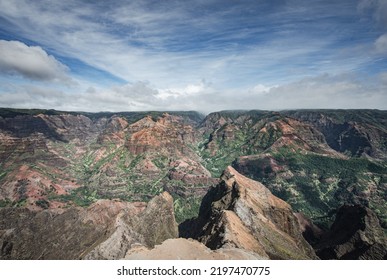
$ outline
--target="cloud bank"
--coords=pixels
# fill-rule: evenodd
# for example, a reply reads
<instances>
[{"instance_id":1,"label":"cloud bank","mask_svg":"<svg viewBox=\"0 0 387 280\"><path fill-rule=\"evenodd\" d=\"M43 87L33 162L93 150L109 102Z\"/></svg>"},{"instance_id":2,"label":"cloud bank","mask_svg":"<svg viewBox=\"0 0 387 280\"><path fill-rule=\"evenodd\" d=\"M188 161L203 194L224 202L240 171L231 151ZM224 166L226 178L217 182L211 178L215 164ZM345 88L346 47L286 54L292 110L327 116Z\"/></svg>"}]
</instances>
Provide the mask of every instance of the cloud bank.
<instances>
[{"instance_id":1,"label":"cloud bank","mask_svg":"<svg viewBox=\"0 0 387 280\"><path fill-rule=\"evenodd\" d=\"M152 88L149 84L141 82L114 87L107 89L90 87L81 93L77 94L51 89L36 87L21 87L16 89L11 93L0 95L0 105L8 107L37 108L54 108L62 110L79 111L122 111L167 110L195 110L205 113L222 110L243 109L265 109L269 110L332 108L330 109L345 108L359 108L383 109L387 101L387 72L364 82L352 76L338 76L322 75L303 79L299 81L278 86L269 87L261 84L243 90L239 89L232 89L219 91L202 82L195 84L189 85L184 89L160 89Z\"/></svg>"}]
</instances>

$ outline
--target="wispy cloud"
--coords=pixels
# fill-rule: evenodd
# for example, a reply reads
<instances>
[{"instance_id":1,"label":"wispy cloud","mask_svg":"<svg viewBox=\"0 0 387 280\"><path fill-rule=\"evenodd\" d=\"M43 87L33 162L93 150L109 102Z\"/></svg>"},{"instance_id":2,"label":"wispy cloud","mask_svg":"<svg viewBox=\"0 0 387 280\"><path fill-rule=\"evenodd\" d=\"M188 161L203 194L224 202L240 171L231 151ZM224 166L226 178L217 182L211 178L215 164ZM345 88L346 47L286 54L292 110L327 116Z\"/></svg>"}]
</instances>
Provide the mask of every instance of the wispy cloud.
<instances>
[{"instance_id":1,"label":"wispy cloud","mask_svg":"<svg viewBox=\"0 0 387 280\"><path fill-rule=\"evenodd\" d=\"M385 72L387 67L374 62L385 58L386 0L309 1L305 0L241 1L199 0L187 1L118 1L0 0L0 37L6 39L5 44L20 44L25 52L33 53L36 59L38 53L58 67L47 77L42 66L31 74L27 65L8 60L7 73L13 72L27 78L42 81L30 85L25 81L20 82L10 91L0 92L2 104L17 106L15 96L30 98L40 90L47 93L52 92L52 100L45 104L55 106L55 100L61 100L61 108L97 111L97 110L200 109L207 111L222 109L241 108L281 108L293 102L280 101L293 95L294 106L311 106L310 102L334 94L350 97L350 90L346 91L331 79L320 77L343 77ZM79 84L71 89L44 84L44 80L62 80L69 76ZM359 92L366 92L365 87L369 83L351 78L343 78L347 85L358 85L352 89L354 97ZM306 86L311 79L320 80L315 87ZM380 91L372 91L377 101L382 95ZM380 79L373 78L379 89L383 87ZM380 107L380 103L371 101L357 105L373 104ZM108 73L105 79L99 79L103 73ZM344 106L344 101L334 106ZM362 101L358 95L354 100Z\"/></svg>"},{"instance_id":2,"label":"wispy cloud","mask_svg":"<svg viewBox=\"0 0 387 280\"><path fill-rule=\"evenodd\" d=\"M365 17L370 17L375 23L378 28L385 33L381 35L375 40L374 45L376 52L383 55L387 54L387 1L383 0L360 0L358 5L358 9L361 14Z\"/></svg>"},{"instance_id":3,"label":"wispy cloud","mask_svg":"<svg viewBox=\"0 0 387 280\"><path fill-rule=\"evenodd\" d=\"M370 14L375 21L382 27L387 29L387 2L383 0L360 0L358 4L358 8L359 12L366 16Z\"/></svg>"}]
</instances>

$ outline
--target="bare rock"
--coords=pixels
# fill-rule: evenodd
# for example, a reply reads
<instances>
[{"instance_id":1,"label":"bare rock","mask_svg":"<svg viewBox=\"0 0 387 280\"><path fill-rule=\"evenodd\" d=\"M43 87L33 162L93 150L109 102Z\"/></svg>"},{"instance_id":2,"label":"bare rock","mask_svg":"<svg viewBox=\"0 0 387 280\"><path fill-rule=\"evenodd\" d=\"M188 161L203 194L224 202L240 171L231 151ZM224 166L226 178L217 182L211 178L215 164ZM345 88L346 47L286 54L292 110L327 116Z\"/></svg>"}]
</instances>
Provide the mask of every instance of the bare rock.
<instances>
[{"instance_id":1,"label":"bare rock","mask_svg":"<svg viewBox=\"0 0 387 280\"><path fill-rule=\"evenodd\" d=\"M302 213L299 212L294 214L299 222L300 228L304 237L308 242L310 244L313 246L315 244L319 241L320 241L324 233L325 232L312 222L312 220L307 217Z\"/></svg>"},{"instance_id":2,"label":"bare rock","mask_svg":"<svg viewBox=\"0 0 387 280\"><path fill-rule=\"evenodd\" d=\"M261 256L267 256L272 259L313 259L317 258L313 250L303 237L297 219L294 215L291 208L287 203L271 194L269 190L259 182L244 177L229 166L224 172L218 185L210 190L203 200L198 219L184 222L180 227L182 237L194 237L213 249L228 247L241 248L252 251Z\"/></svg>"},{"instance_id":3,"label":"bare rock","mask_svg":"<svg viewBox=\"0 0 387 280\"><path fill-rule=\"evenodd\" d=\"M174 217L172 197L166 192L154 198L149 203L133 202L134 203L106 200L98 201L87 208L73 207L66 209L49 209L37 212L24 208L4 208L0 210L0 259L116 259L123 258L132 245L140 243L147 247L151 248L169 238L176 238L178 234L177 224Z\"/></svg>"},{"instance_id":4,"label":"bare rock","mask_svg":"<svg viewBox=\"0 0 387 280\"><path fill-rule=\"evenodd\" d=\"M201 243L195 240L179 238L180 239L168 239L161 244L150 250L143 246L138 246L129 251L125 257L125 259L138 260L242 260L246 260L262 259L262 257L252 252L247 251L243 249L234 248L226 249L220 249L213 251Z\"/></svg>"},{"instance_id":5,"label":"bare rock","mask_svg":"<svg viewBox=\"0 0 387 280\"><path fill-rule=\"evenodd\" d=\"M387 259L387 239L383 228L380 226L379 221L375 214L367 207L359 205L343 205L337 212L335 221L330 229L323 237L321 241L315 247L318 256L323 259Z\"/></svg>"}]
</instances>

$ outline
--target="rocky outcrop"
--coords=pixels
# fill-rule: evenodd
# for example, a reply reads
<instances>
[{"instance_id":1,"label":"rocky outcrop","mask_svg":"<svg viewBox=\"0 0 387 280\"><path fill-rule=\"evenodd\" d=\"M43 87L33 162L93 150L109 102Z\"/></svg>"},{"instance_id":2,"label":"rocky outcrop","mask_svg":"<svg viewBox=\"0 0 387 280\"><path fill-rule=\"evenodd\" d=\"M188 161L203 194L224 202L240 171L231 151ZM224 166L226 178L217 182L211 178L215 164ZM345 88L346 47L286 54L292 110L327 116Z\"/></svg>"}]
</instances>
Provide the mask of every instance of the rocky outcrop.
<instances>
[{"instance_id":1,"label":"rocky outcrop","mask_svg":"<svg viewBox=\"0 0 387 280\"><path fill-rule=\"evenodd\" d=\"M149 116L148 116L132 124L127 128L130 136L126 144L126 146L132 154L141 154L149 151L153 151L176 155L183 155L191 153L188 145L193 143L196 140L195 131L191 125L185 123L184 119L181 117L170 115L166 113L161 117L156 120Z\"/></svg>"},{"instance_id":2,"label":"rocky outcrop","mask_svg":"<svg viewBox=\"0 0 387 280\"><path fill-rule=\"evenodd\" d=\"M123 258L133 244L141 244L147 247L151 248L169 238L176 238L178 234L177 226L174 216L172 197L166 192L152 199L149 203L135 202L131 203L108 200L102 200L98 201L87 208L72 207L67 209L52 209L36 212L23 208L5 208L0 210L0 259L114 259Z\"/></svg>"},{"instance_id":3,"label":"rocky outcrop","mask_svg":"<svg viewBox=\"0 0 387 280\"><path fill-rule=\"evenodd\" d=\"M320 241L324 233L324 231L312 222L312 220L307 217L302 213L298 212L293 214L296 216L299 223L302 234L306 241L313 246L318 242Z\"/></svg>"},{"instance_id":4,"label":"rocky outcrop","mask_svg":"<svg viewBox=\"0 0 387 280\"><path fill-rule=\"evenodd\" d=\"M64 141L66 142L75 139L80 139L81 141L85 141L96 136L101 129L106 125L106 118L101 118L94 121L85 115L79 114L72 114L65 113L57 115L40 114L36 115L21 115L10 118L0 118L0 131L4 131L13 137L27 139L30 137L35 137L38 135L43 135L45 139L49 139L55 141Z\"/></svg>"},{"instance_id":5,"label":"rocky outcrop","mask_svg":"<svg viewBox=\"0 0 387 280\"><path fill-rule=\"evenodd\" d=\"M387 239L384 231L381 227L378 219L374 213L369 209L360 205L343 205L337 212L335 221L330 229L315 246L317 255L322 259L387 259Z\"/></svg>"},{"instance_id":6,"label":"rocky outcrop","mask_svg":"<svg viewBox=\"0 0 387 280\"><path fill-rule=\"evenodd\" d=\"M41 114L36 117L41 119L52 129L60 136L60 140L65 141L70 141L76 139L82 142L96 138L98 134L106 125L107 118L101 118L94 121L88 117L84 115L80 114L75 115L71 114L64 114L52 116Z\"/></svg>"},{"instance_id":7,"label":"rocky outcrop","mask_svg":"<svg viewBox=\"0 0 387 280\"><path fill-rule=\"evenodd\" d=\"M127 252L125 259L133 260L253 260L262 259L260 256L252 252L237 248L211 250L201 243L195 240L179 238L180 239L169 239L165 241L160 245L155 246L155 248L151 250L143 246L137 246Z\"/></svg>"},{"instance_id":8,"label":"rocky outcrop","mask_svg":"<svg viewBox=\"0 0 387 280\"><path fill-rule=\"evenodd\" d=\"M210 172L201 165L200 162L191 159L187 157L174 161L169 162L170 169L168 173L168 178L171 180L181 181L188 185L205 185L207 186L218 183L216 178L212 178Z\"/></svg>"},{"instance_id":9,"label":"rocky outcrop","mask_svg":"<svg viewBox=\"0 0 387 280\"><path fill-rule=\"evenodd\" d=\"M184 237L194 237L212 249L227 248L241 248L255 253L263 258L280 259L312 259L317 258L313 250L302 236L297 219L293 214L291 207L285 202L271 194L271 192L260 183L244 177L230 166L224 172L218 185L209 191L203 200L198 218L184 223L180 225L180 234Z\"/></svg>"},{"instance_id":10,"label":"rocky outcrop","mask_svg":"<svg viewBox=\"0 0 387 280\"><path fill-rule=\"evenodd\" d=\"M113 116L113 117L107 120L106 125L102 131L99 134L97 139L97 143L101 145L108 145L112 143L116 144L116 145L120 146L124 145L125 141L125 137L126 133L125 129L127 128L129 124L128 123L124 118L116 116Z\"/></svg>"},{"instance_id":11,"label":"rocky outcrop","mask_svg":"<svg viewBox=\"0 0 387 280\"><path fill-rule=\"evenodd\" d=\"M141 213L139 223L136 224L135 229L138 233L142 235L144 240L143 244L148 247L152 247L163 242L165 239L173 238L178 236L178 229L177 224L175 221L173 203L173 199L169 193L165 192L153 198L149 203L147 207L143 213Z\"/></svg>"},{"instance_id":12,"label":"rocky outcrop","mask_svg":"<svg viewBox=\"0 0 387 280\"><path fill-rule=\"evenodd\" d=\"M387 159L387 149L385 142L387 135L386 111L372 110L301 110L299 111L290 111L284 112L284 115L291 116L300 120L311 124L323 134L329 146L337 151L355 156L367 156L379 159Z\"/></svg>"}]
</instances>

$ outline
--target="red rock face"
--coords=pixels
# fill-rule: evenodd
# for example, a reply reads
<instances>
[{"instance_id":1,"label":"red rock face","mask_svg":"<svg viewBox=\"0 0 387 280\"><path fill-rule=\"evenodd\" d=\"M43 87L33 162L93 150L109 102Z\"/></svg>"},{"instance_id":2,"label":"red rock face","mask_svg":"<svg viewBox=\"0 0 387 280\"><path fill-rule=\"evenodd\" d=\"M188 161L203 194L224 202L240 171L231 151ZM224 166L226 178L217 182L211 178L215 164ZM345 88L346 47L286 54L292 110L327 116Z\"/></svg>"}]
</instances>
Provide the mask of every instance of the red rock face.
<instances>
[{"instance_id":1,"label":"red rock face","mask_svg":"<svg viewBox=\"0 0 387 280\"><path fill-rule=\"evenodd\" d=\"M132 154L142 154L149 151L156 152L154 151L162 152L179 156L189 153L189 149L187 149L187 145L194 143L196 136L193 128L189 125L185 125L183 119L179 117L166 114L157 120L153 120L152 117L148 116L129 126L128 130L129 136L126 146Z\"/></svg>"},{"instance_id":2,"label":"red rock face","mask_svg":"<svg viewBox=\"0 0 387 280\"><path fill-rule=\"evenodd\" d=\"M212 178L210 173L200 164L188 158L183 158L178 160L170 162L171 169L168 173L169 179L174 180L181 181L188 185L206 185L208 186L217 183L218 179Z\"/></svg>"},{"instance_id":3,"label":"red rock face","mask_svg":"<svg viewBox=\"0 0 387 280\"><path fill-rule=\"evenodd\" d=\"M292 117L312 125L320 131L324 136L329 146L339 152L345 152L353 156L369 156L373 158L387 160L386 146L382 139L386 139L387 133L385 129L386 123L385 111L369 110L342 111L336 110L318 111L308 110L306 111L291 111L286 114Z\"/></svg>"},{"instance_id":4,"label":"red rock face","mask_svg":"<svg viewBox=\"0 0 387 280\"><path fill-rule=\"evenodd\" d=\"M196 185L207 186L216 181L200 163L201 159L197 156L192 147L196 145L198 134L192 125L196 122L180 116L165 114L156 117L146 116L134 122L120 116L90 118L84 115L63 114L59 115L40 114L35 116L27 115L4 119L0 117L0 159L2 160L1 173L0 203L11 205L22 202L24 206L33 209L64 207L69 201L62 202L56 201L58 196L71 194L71 190L85 186L91 191L87 194L80 194L85 198L95 191L104 197L131 197L131 199L141 200L146 197L157 182L157 191L164 189L173 190L177 181L191 186ZM180 165L175 162L186 162ZM200 188L199 193L204 193Z\"/></svg>"},{"instance_id":5,"label":"red rock face","mask_svg":"<svg viewBox=\"0 0 387 280\"><path fill-rule=\"evenodd\" d=\"M209 139L206 145L206 149L210 152L211 156L219 156L219 150L227 149L231 152L238 150L241 155L248 155L261 153L267 150L274 152L284 147L295 152L303 151L306 152L313 152L336 157L344 157L341 154L330 147L325 140L325 136L312 125L306 122L274 112L264 112L256 115L246 112L245 114L239 113L232 117L227 117L227 113L223 116L219 113L210 114L203 123L200 130L203 134L209 134Z\"/></svg>"},{"instance_id":6,"label":"red rock face","mask_svg":"<svg viewBox=\"0 0 387 280\"><path fill-rule=\"evenodd\" d=\"M0 190L0 200L7 201L25 206L31 209L52 208L62 207L65 204L57 201L48 204L48 197L54 195L63 195L80 186L76 179L69 175L65 169L70 165L73 158L69 158L69 155L55 148L56 143L66 143L71 142L86 143L95 136L98 125L94 126L91 120L84 116L65 115L53 116L40 114L36 116L18 116L14 118L0 120L0 158L2 162L1 168L6 176L3 178Z\"/></svg>"},{"instance_id":7,"label":"red rock face","mask_svg":"<svg viewBox=\"0 0 387 280\"><path fill-rule=\"evenodd\" d=\"M41 209L37 203L37 201L46 200L49 195L63 195L80 186L69 180L60 179L54 182L43 174L23 164L19 169L15 170L10 174L8 176L8 180L4 181L0 193L0 200L23 201L26 207L33 210ZM44 206L48 208L57 208L64 207L66 203L54 202ZM59 176L63 176L65 174L56 174ZM44 166L40 167L44 169Z\"/></svg>"},{"instance_id":8,"label":"red rock face","mask_svg":"<svg viewBox=\"0 0 387 280\"><path fill-rule=\"evenodd\" d=\"M128 123L124 118L120 117L115 117L115 116L110 119L107 122L106 126L103 130L99 135L97 139L97 143L104 145L111 143L115 143L118 147L124 145L125 141L126 131L125 131L129 124Z\"/></svg>"}]
</instances>

